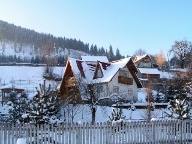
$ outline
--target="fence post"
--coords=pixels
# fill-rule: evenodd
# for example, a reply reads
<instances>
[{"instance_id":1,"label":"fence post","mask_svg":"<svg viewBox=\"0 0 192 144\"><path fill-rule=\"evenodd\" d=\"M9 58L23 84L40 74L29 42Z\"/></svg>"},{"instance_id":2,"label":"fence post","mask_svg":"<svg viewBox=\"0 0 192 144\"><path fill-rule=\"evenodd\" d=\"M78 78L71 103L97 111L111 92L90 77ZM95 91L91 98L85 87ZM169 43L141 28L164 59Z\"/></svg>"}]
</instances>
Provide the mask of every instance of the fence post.
<instances>
[{"instance_id":1,"label":"fence post","mask_svg":"<svg viewBox=\"0 0 192 144\"><path fill-rule=\"evenodd\" d=\"M76 143L81 143L81 139L80 136L81 138L80 131L80 124L79 126L77 122L76 124Z\"/></svg>"},{"instance_id":2,"label":"fence post","mask_svg":"<svg viewBox=\"0 0 192 144\"><path fill-rule=\"evenodd\" d=\"M0 142L2 142L2 129L3 125L1 123L0 125Z\"/></svg>"},{"instance_id":3,"label":"fence post","mask_svg":"<svg viewBox=\"0 0 192 144\"><path fill-rule=\"evenodd\" d=\"M155 121L151 121L152 123L152 133L153 137L152 141L154 141L151 143L155 143L156 138L155 135L156 134L155 127L156 122Z\"/></svg>"},{"instance_id":4,"label":"fence post","mask_svg":"<svg viewBox=\"0 0 192 144\"><path fill-rule=\"evenodd\" d=\"M184 122L180 121L180 129L181 139L181 143L183 140L183 123Z\"/></svg>"}]
</instances>

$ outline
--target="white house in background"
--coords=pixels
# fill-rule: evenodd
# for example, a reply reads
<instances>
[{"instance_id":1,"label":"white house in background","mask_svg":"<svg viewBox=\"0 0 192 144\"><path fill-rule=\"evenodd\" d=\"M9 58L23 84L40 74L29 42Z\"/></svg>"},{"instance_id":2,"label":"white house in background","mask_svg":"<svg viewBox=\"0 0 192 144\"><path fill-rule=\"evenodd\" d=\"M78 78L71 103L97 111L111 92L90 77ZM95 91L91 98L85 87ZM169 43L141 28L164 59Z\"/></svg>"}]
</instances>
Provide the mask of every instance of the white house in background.
<instances>
[{"instance_id":1,"label":"white house in background","mask_svg":"<svg viewBox=\"0 0 192 144\"><path fill-rule=\"evenodd\" d=\"M103 56L82 56L82 60L78 59L70 58L68 59L64 73L60 87L61 97L62 95L65 99L66 98L70 95L70 90L74 88L77 84L77 77L79 74L82 78L82 81L86 82L87 85L91 84L96 85L100 85L99 95L104 98L105 97L109 96L114 93L119 94L123 93L124 95L124 99L128 101L137 101L138 99L138 88L142 88L142 85L137 76L137 69L133 62L131 58L126 58L115 61L109 62L108 61L107 57ZM78 98L80 100L82 100L82 98L79 91Z\"/></svg>"},{"instance_id":2,"label":"white house in background","mask_svg":"<svg viewBox=\"0 0 192 144\"><path fill-rule=\"evenodd\" d=\"M152 62L152 60L150 56L146 54L145 55L139 56L135 56L134 61L134 62L137 68L138 67L146 67L144 68L149 67L147 68L152 67L153 67Z\"/></svg>"}]
</instances>

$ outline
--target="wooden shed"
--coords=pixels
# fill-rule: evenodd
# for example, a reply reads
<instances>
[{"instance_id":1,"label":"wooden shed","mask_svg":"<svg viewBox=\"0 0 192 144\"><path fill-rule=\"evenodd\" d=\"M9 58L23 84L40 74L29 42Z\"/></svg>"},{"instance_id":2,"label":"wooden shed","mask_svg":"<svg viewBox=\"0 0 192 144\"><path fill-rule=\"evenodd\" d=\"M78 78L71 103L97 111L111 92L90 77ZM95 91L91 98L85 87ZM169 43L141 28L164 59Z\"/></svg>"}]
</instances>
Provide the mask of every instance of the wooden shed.
<instances>
[{"instance_id":1,"label":"wooden shed","mask_svg":"<svg viewBox=\"0 0 192 144\"><path fill-rule=\"evenodd\" d=\"M8 96L9 93L13 91L14 91L21 94L22 92L23 94L24 90L23 88L15 87L8 85L5 86L0 88L2 93L2 98L1 101L3 106L3 102L5 102L7 100Z\"/></svg>"}]
</instances>

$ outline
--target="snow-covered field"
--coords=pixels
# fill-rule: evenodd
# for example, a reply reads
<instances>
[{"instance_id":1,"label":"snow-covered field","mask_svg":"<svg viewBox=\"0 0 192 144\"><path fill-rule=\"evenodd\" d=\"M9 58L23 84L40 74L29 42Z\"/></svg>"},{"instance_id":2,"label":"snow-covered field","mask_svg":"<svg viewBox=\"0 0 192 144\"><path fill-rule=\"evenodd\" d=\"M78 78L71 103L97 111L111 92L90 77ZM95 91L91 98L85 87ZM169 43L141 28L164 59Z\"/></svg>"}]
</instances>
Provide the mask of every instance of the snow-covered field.
<instances>
[{"instance_id":1,"label":"snow-covered field","mask_svg":"<svg viewBox=\"0 0 192 144\"><path fill-rule=\"evenodd\" d=\"M43 83L43 75L44 67L40 67L20 66L1 66L0 77L1 81L0 84L0 88L5 87L3 86L10 85L14 80L15 82L15 86L25 88L26 92L28 93L30 98L36 94L35 87L39 87L39 83ZM100 122L104 122L108 120L110 115L111 117L112 107L102 107L98 106L97 108L96 117L96 121ZM139 120L143 119L142 114L144 113L142 109L137 109L134 111L127 109L123 109L123 115L126 116L125 119L134 120ZM84 109L76 114L74 118L74 122L91 122L91 115L89 111L85 105ZM141 105L145 103L145 92L139 89L138 94L139 98L138 98L140 102L142 101ZM55 73L61 76L62 76L64 71L64 67L55 67L54 72ZM8 113L8 108L7 106L3 106L3 108L1 104L0 108L0 112L4 114ZM158 116L156 117L164 117L163 111L162 109L158 109L154 111ZM59 83L50 82L49 80L49 84L50 83L56 87ZM25 80L27 81L22 81Z\"/></svg>"},{"instance_id":2,"label":"snow-covered field","mask_svg":"<svg viewBox=\"0 0 192 144\"><path fill-rule=\"evenodd\" d=\"M0 66L0 88L12 86L13 83L15 87L20 88L24 88L26 93L28 93L30 97L34 95L36 90L35 91L35 87L39 87L39 84L43 84L43 74L45 67L41 66L40 67L24 66ZM62 77L64 71L64 67L55 67L54 72L55 73ZM47 80L47 84L50 83L54 86L58 85L58 83L50 81L48 82Z\"/></svg>"}]
</instances>

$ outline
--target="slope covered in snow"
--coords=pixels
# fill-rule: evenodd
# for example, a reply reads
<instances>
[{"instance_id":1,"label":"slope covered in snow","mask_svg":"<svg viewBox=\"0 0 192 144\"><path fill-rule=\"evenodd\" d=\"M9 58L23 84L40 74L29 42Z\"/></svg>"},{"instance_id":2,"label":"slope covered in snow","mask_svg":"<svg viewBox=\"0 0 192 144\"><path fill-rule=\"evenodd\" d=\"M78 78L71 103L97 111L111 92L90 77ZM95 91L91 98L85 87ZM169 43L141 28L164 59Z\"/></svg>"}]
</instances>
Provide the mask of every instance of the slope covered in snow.
<instances>
[{"instance_id":1,"label":"slope covered in snow","mask_svg":"<svg viewBox=\"0 0 192 144\"><path fill-rule=\"evenodd\" d=\"M32 57L41 56L46 56L45 50L41 50L40 48L37 50L35 50L34 46L30 45L25 45L23 46L17 45L12 42L1 42L0 45L0 55L8 56L12 56L18 58L27 60L31 60ZM65 58L67 57L71 57L80 59L81 55L86 56L90 54L84 53L86 52L70 49L64 48L66 49L60 48L56 49L58 50L54 49L53 48L51 56L53 57L57 57L61 56Z\"/></svg>"}]
</instances>

